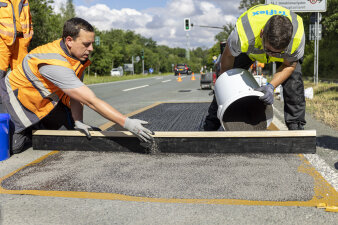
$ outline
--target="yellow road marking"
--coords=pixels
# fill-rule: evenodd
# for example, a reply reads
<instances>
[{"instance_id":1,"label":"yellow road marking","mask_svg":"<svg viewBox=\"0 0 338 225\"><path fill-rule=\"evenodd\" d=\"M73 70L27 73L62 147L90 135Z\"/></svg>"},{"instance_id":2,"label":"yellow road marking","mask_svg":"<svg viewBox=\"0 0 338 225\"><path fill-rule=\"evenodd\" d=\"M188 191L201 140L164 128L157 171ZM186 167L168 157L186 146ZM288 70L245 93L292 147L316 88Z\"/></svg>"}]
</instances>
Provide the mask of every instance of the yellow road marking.
<instances>
[{"instance_id":1,"label":"yellow road marking","mask_svg":"<svg viewBox=\"0 0 338 225\"><path fill-rule=\"evenodd\" d=\"M22 194L42 196L56 197L79 198L99 199L124 201L139 202L166 203L178 203L201 204L212 204L235 205L249 205L272 206L295 206L312 207L325 205L329 210L338 206L338 192L321 176L304 156L302 153L298 155L302 163L298 168L298 172L305 173L314 178L314 195L312 199L308 201L257 201L233 199L187 199L165 198L161 198L139 197L113 193L76 192L72 191L54 191L32 190L10 190L4 189L1 185L2 181L8 178L26 167L34 165L42 161L51 155L59 153L59 151L53 151L26 165L1 178L0 179L0 194ZM127 115L134 115L162 103L156 103L152 105ZM274 125L270 125L269 130L278 130L278 128ZM102 126L101 128L110 128L109 123Z\"/></svg>"}]
</instances>

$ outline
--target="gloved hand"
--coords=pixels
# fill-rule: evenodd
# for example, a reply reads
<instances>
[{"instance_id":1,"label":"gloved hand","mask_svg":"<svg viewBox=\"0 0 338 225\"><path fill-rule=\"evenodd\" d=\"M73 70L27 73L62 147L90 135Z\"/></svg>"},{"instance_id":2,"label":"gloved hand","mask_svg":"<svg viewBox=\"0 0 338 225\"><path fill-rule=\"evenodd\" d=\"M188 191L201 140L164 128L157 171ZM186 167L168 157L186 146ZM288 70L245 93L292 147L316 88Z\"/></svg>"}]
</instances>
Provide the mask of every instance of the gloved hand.
<instances>
[{"instance_id":1,"label":"gloved hand","mask_svg":"<svg viewBox=\"0 0 338 225\"><path fill-rule=\"evenodd\" d=\"M83 123L82 122L77 120L76 122L75 120L75 125L74 127L75 129L80 131L84 133L87 137L89 139L91 139L91 135L89 131L95 130L97 131L101 131L101 129L94 127L92 127Z\"/></svg>"},{"instance_id":2,"label":"gloved hand","mask_svg":"<svg viewBox=\"0 0 338 225\"><path fill-rule=\"evenodd\" d=\"M142 120L136 119L131 119L127 117L125 121L124 127L138 137L141 141L149 143L149 142L153 141L153 136L152 138L151 134L155 135L153 134L155 133L142 126L144 124L148 124L148 122Z\"/></svg>"},{"instance_id":3,"label":"gloved hand","mask_svg":"<svg viewBox=\"0 0 338 225\"><path fill-rule=\"evenodd\" d=\"M268 83L268 84L256 89L255 90L255 91L259 91L264 93L264 95L260 97L259 96L259 100L263 101L265 104L269 105L273 104L274 100L274 86L272 84Z\"/></svg>"}]
</instances>

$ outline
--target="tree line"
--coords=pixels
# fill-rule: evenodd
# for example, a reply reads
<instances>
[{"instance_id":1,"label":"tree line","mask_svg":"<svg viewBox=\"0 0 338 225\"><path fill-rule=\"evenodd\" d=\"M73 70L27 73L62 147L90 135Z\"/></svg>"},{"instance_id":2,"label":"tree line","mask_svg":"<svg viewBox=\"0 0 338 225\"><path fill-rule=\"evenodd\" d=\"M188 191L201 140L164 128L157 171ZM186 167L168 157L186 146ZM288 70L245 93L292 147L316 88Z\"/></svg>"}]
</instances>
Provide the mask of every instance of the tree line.
<instances>
[{"instance_id":1,"label":"tree line","mask_svg":"<svg viewBox=\"0 0 338 225\"><path fill-rule=\"evenodd\" d=\"M234 24L224 24L224 30L215 36L215 45L208 49L200 47L190 50L190 60L186 60L186 50L183 48L173 48L163 45L159 45L151 38L144 37L130 30L113 29L106 31L102 31L95 29L96 36L100 36L100 45L95 45L94 50L91 56L92 64L90 68L91 73L95 72L99 75L109 75L111 69L132 62L132 57L141 56L141 52L144 52L145 71L152 67L155 73L172 72L172 64L185 63L189 65L194 72L198 72L203 64L209 68L213 68L213 56L217 56L220 52L219 42L226 40L234 27ZM34 36L28 49L32 49L40 45L56 40L62 36L62 29L63 25L66 20L76 16L73 3L73 0L67 0L66 4L61 8L61 13L55 13L51 6L55 2L52 0L30 0L30 6L34 29ZM338 30L338 0L327 0L327 11L323 14L322 25L323 23L322 39L320 42L319 77L337 78L338 66L336 60L338 42L337 38ZM306 45L303 66L303 74L306 76L313 76L314 46L314 41L308 41L310 17L311 13L298 13L303 19L306 36ZM266 0L241 0L239 9L243 11L257 4L263 4ZM142 64L139 62L134 64L136 73L142 73Z\"/></svg>"}]
</instances>

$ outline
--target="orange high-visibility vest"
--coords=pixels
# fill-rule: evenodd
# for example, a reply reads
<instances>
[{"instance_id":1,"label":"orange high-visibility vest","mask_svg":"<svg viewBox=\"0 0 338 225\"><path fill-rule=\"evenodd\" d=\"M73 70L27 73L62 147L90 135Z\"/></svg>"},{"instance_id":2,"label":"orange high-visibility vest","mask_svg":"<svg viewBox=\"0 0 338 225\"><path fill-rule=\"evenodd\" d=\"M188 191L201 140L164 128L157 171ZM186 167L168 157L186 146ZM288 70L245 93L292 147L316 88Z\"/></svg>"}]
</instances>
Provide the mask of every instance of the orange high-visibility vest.
<instances>
[{"instance_id":1,"label":"orange high-visibility vest","mask_svg":"<svg viewBox=\"0 0 338 225\"><path fill-rule=\"evenodd\" d=\"M24 39L25 38L31 39L33 35L33 29L30 11L28 0L17 1L5 0L0 0L0 36L7 46L11 46L15 42L17 35L16 23L13 22L19 21L21 25ZM20 16L16 19L14 11L17 7Z\"/></svg>"},{"instance_id":2,"label":"orange high-visibility vest","mask_svg":"<svg viewBox=\"0 0 338 225\"><path fill-rule=\"evenodd\" d=\"M26 55L21 64L15 69L8 74L5 78L6 93L4 98L10 101L8 105L4 99L7 109L11 115L11 119L15 125L15 132L19 132L32 125L37 123L51 112L60 100L69 105L69 97L67 97L63 91L42 75L39 71L39 65L54 65L66 67L73 70L78 78L80 79L86 67L92 63L88 60L84 63L67 55L65 51L61 47L61 39L36 48Z\"/></svg>"}]
</instances>

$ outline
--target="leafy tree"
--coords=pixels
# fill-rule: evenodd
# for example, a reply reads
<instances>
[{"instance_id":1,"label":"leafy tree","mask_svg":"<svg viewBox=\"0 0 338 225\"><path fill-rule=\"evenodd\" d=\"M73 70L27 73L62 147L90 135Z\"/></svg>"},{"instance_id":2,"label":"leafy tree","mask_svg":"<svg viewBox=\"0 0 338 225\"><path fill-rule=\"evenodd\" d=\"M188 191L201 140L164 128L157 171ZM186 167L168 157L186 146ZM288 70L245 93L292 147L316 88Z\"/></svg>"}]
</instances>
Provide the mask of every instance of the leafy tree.
<instances>
[{"instance_id":1,"label":"leafy tree","mask_svg":"<svg viewBox=\"0 0 338 225\"><path fill-rule=\"evenodd\" d=\"M76 16L75 11L75 9L73 4L73 0L67 0L65 7L63 4L61 7L61 12L63 23L69 19L70 19Z\"/></svg>"},{"instance_id":2,"label":"leafy tree","mask_svg":"<svg viewBox=\"0 0 338 225\"><path fill-rule=\"evenodd\" d=\"M51 4L54 2L51 0L29 0L32 19L34 34L31 42L29 46L29 50L57 39L62 36L62 26L63 26L60 15L56 15L53 11Z\"/></svg>"},{"instance_id":3,"label":"leafy tree","mask_svg":"<svg viewBox=\"0 0 338 225\"><path fill-rule=\"evenodd\" d=\"M242 9L246 10L250 8L255 5L260 4L264 4L265 2L265 0L241 0L240 3L239 7L240 11Z\"/></svg>"}]
</instances>

